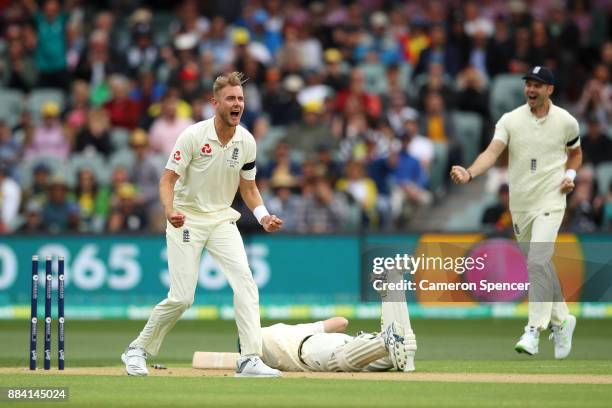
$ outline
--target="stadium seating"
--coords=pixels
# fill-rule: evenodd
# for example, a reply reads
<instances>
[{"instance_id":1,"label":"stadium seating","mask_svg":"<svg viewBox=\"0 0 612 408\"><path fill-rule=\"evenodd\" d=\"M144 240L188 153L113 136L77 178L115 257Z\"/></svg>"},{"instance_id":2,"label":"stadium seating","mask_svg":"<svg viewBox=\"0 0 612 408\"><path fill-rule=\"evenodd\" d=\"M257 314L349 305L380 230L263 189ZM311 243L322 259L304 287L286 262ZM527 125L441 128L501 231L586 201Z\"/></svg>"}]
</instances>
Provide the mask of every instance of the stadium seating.
<instances>
[{"instance_id":1,"label":"stadium seating","mask_svg":"<svg viewBox=\"0 0 612 408\"><path fill-rule=\"evenodd\" d=\"M434 142L434 157L432 161L430 170L429 187L430 191L439 196L444 189L444 185L446 178L446 172L448 161L448 148L447 144Z\"/></svg>"},{"instance_id":2,"label":"stadium seating","mask_svg":"<svg viewBox=\"0 0 612 408\"><path fill-rule=\"evenodd\" d=\"M114 150L120 150L128 147L130 138L130 133L128 129L122 128L113 128L110 133L111 143Z\"/></svg>"},{"instance_id":3,"label":"stadium seating","mask_svg":"<svg viewBox=\"0 0 612 408\"><path fill-rule=\"evenodd\" d=\"M106 161L103 156L92 150L89 150L82 153L78 153L74 154L70 157L69 170L66 175L66 179L69 185L76 185L79 169L88 168L92 170L99 184L108 184L110 175Z\"/></svg>"},{"instance_id":4,"label":"stadium seating","mask_svg":"<svg viewBox=\"0 0 612 408\"><path fill-rule=\"evenodd\" d=\"M490 104L490 110L493 120L496 121L506 112L513 110L524 103L524 87L521 74L502 74L496 76L493 80L491 85Z\"/></svg>"},{"instance_id":5,"label":"stadium seating","mask_svg":"<svg viewBox=\"0 0 612 408\"><path fill-rule=\"evenodd\" d=\"M596 169L596 177L598 185L598 189L600 194L606 194L610 189L610 185L612 182L612 162L605 162L599 164Z\"/></svg>"},{"instance_id":6,"label":"stadium seating","mask_svg":"<svg viewBox=\"0 0 612 408\"><path fill-rule=\"evenodd\" d=\"M109 167L112 172L118 167L122 167L129 170L133 167L135 160L134 153L129 149L122 149L117 151L110 157L109 162Z\"/></svg>"},{"instance_id":7,"label":"stadium seating","mask_svg":"<svg viewBox=\"0 0 612 408\"><path fill-rule=\"evenodd\" d=\"M4 120L8 125L10 127L14 127L18 122L23 109L23 99L24 97L22 92L18 90L5 88L0 88L0 120Z\"/></svg>"},{"instance_id":8,"label":"stadium seating","mask_svg":"<svg viewBox=\"0 0 612 408\"><path fill-rule=\"evenodd\" d=\"M19 173L21 177L21 183L22 187L27 188L31 187L34 168L39 164L43 163L48 166L52 177L60 176L64 177L70 169L65 162L55 156L41 155L37 155L37 156L26 159L21 162L19 166Z\"/></svg>"},{"instance_id":9,"label":"stadium seating","mask_svg":"<svg viewBox=\"0 0 612 408\"><path fill-rule=\"evenodd\" d=\"M51 101L58 104L60 112L62 112L65 106L65 97L63 92L61 89L51 88L37 88L31 92L27 100L27 108L32 115L35 122L39 121L41 116L41 109L44 103Z\"/></svg>"},{"instance_id":10,"label":"stadium seating","mask_svg":"<svg viewBox=\"0 0 612 408\"><path fill-rule=\"evenodd\" d=\"M458 111L454 111L452 116L456 132L461 141L463 149L463 165L467 166L472 163L479 153L480 147L480 142L482 126L482 118L477 113Z\"/></svg>"}]
</instances>

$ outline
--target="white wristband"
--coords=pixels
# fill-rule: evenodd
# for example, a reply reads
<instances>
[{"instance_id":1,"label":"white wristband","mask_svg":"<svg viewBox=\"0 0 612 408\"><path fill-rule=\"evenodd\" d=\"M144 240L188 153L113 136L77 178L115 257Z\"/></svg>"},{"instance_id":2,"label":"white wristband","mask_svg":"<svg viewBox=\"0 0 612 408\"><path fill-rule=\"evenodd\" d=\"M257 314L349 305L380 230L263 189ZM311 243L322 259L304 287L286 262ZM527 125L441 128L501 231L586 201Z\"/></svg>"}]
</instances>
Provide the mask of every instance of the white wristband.
<instances>
[{"instance_id":1,"label":"white wristband","mask_svg":"<svg viewBox=\"0 0 612 408\"><path fill-rule=\"evenodd\" d=\"M565 178L569 179L573 182L576 176L576 170L572 169L567 169L565 173Z\"/></svg>"},{"instance_id":2,"label":"white wristband","mask_svg":"<svg viewBox=\"0 0 612 408\"><path fill-rule=\"evenodd\" d=\"M261 225L261 219L266 216L270 214L264 205L259 205L261 206L257 206L253 211L253 213L259 224L260 223Z\"/></svg>"}]
</instances>

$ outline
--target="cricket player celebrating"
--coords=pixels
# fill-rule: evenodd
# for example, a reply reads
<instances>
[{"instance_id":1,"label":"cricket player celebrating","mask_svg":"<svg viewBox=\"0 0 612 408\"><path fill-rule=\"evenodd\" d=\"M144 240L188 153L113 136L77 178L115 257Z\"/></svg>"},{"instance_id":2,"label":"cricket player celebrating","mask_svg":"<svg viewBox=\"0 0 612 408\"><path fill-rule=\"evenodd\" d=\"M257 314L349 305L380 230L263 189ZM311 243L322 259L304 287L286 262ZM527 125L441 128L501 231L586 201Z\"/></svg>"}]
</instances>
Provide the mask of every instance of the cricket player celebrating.
<instances>
[{"instance_id":1,"label":"cricket player celebrating","mask_svg":"<svg viewBox=\"0 0 612 408\"><path fill-rule=\"evenodd\" d=\"M514 347L517 352L532 355L538 353L539 332L551 325L555 359L567 358L571 350L573 333L577 319L570 315L562 294L560 284L551 260L558 231L562 221L566 204L566 194L573 190L576 171L582 163L578 121L565 110L554 105L550 99L554 89L552 73L547 67L535 66L523 78L525 82L524 91L527 103L503 115L496 125L493 139L484 152L479 155L473 164L466 169L460 166L453 166L450 176L456 184L467 183L493 166L501 152L507 147L509 155L509 174L510 208L516 238L527 258L530 285L529 290L529 319L523 335Z\"/></svg>"},{"instance_id":2,"label":"cricket player celebrating","mask_svg":"<svg viewBox=\"0 0 612 408\"><path fill-rule=\"evenodd\" d=\"M205 247L218 264L233 290L236 321L243 352L237 362L236 377L280 377L280 372L265 365L260 358L262 354L262 339L260 323L258 291L250 270L242 240L236 224L240 214L230 207L238 188L244 201L267 232L278 231L283 221L267 212L255 182L256 143L253 137L240 123L244 102L241 72L217 77L213 85L213 97L214 117L190 126L178 137L160 181L160 198L164 207L167 220L166 235L170 286L167 298L157 304L143 330L122 355L128 375L144 376L148 374L146 359L148 354L156 355L166 335L185 311L192 305L197 284L201 253Z\"/></svg>"}]
</instances>

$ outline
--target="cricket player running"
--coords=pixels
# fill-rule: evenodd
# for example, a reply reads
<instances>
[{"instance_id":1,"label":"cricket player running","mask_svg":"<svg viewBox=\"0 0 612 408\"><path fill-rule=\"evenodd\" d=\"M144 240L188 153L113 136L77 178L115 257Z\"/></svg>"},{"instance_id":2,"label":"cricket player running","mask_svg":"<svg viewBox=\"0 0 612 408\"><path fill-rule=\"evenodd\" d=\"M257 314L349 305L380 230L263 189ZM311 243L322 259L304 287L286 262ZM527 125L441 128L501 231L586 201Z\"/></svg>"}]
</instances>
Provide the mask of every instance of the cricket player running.
<instances>
[{"instance_id":1,"label":"cricket player running","mask_svg":"<svg viewBox=\"0 0 612 408\"><path fill-rule=\"evenodd\" d=\"M509 155L509 174L510 208L516 238L527 259L529 278L529 319L523 335L514 347L517 352L532 355L538 353L539 332L551 327L555 358L562 359L568 356L571 350L573 333L576 325L576 318L570 315L562 294L560 283L551 261L558 230L562 222L566 205L566 194L573 190L576 171L582 163L578 121L565 110L553 104L549 97L554 92L553 75L547 67L535 66L523 78L525 82L524 91L527 103L503 115L496 125L494 136L490 144L467 169L454 165L450 174L456 184L467 183L490 168L507 146Z\"/></svg>"},{"instance_id":2,"label":"cricket player running","mask_svg":"<svg viewBox=\"0 0 612 408\"><path fill-rule=\"evenodd\" d=\"M243 352L237 362L236 377L274 377L282 375L278 370L270 368L262 362L262 339L260 323L258 291L248 264L246 252L236 222L241 215L230 206L238 189L244 201L267 232L278 231L283 221L267 212L255 182L256 169L255 165L256 145L254 138L240 123L244 102L241 73L234 72L226 76L218 76L213 85L213 97L214 117L190 126L178 137L160 181L160 196L167 220L166 235L170 286L167 298L157 304L143 330L122 355L128 375L145 376L149 373L146 366L147 355L156 355L165 337L186 309L192 305L197 284L201 253L205 247L218 264L233 290L236 321Z\"/></svg>"}]
</instances>

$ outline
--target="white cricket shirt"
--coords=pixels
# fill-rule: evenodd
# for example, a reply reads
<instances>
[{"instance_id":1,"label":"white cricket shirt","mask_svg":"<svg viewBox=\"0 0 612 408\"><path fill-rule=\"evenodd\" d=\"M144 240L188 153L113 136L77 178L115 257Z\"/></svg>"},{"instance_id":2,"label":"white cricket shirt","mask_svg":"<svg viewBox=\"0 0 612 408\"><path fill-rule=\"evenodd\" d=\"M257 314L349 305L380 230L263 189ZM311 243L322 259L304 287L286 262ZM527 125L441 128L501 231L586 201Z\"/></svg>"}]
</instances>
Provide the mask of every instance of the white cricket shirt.
<instances>
[{"instance_id":1,"label":"white cricket shirt","mask_svg":"<svg viewBox=\"0 0 612 408\"><path fill-rule=\"evenodd\" d=\"M527 103L503 115L496 125L494 138L501 141L508 146L509 156L508 172L510 199L510 210L515 212L562 209L566 207L566 195L561 193L560 188L566 170L567 150L580 147L579 126L577 120L565 110L551 103L548 114L542 118L538 118L531 112Z\"/></svg>"},{"instance_id":2,"label":"white cricket shirt","mask_svg":"<svg viewBox=\"0 0 612 408\"><path fill-rule=\"evenodd\" d=\"M178 208L184 208L204 213L214 212L229 208L239 187L240 177L249 180L254 180L256 173L255 161L256 155L256 143L254 137L242 126L238 125L232 138L225 147L221 145L215 130L213 118L188 126L179 136L167 162L166 168L175 172L180 176L175 185L174 192L174 206Z\"/></svg>"},{"instance_id":3,"label":"white cricket shirt","mask_svg":"<svg viewBox=\"0 0 612 408\"><path fill-rule=\"evenodd\" d=\"M300 345L305 338L312 335L324 332L323 322L290 325L280 323L267 327L262 328L262 359L264 363L273 368L276 368L282 371L310 371L310 369L305 363L301 361L298 354Z\"/></svg>"}]
</instances>

